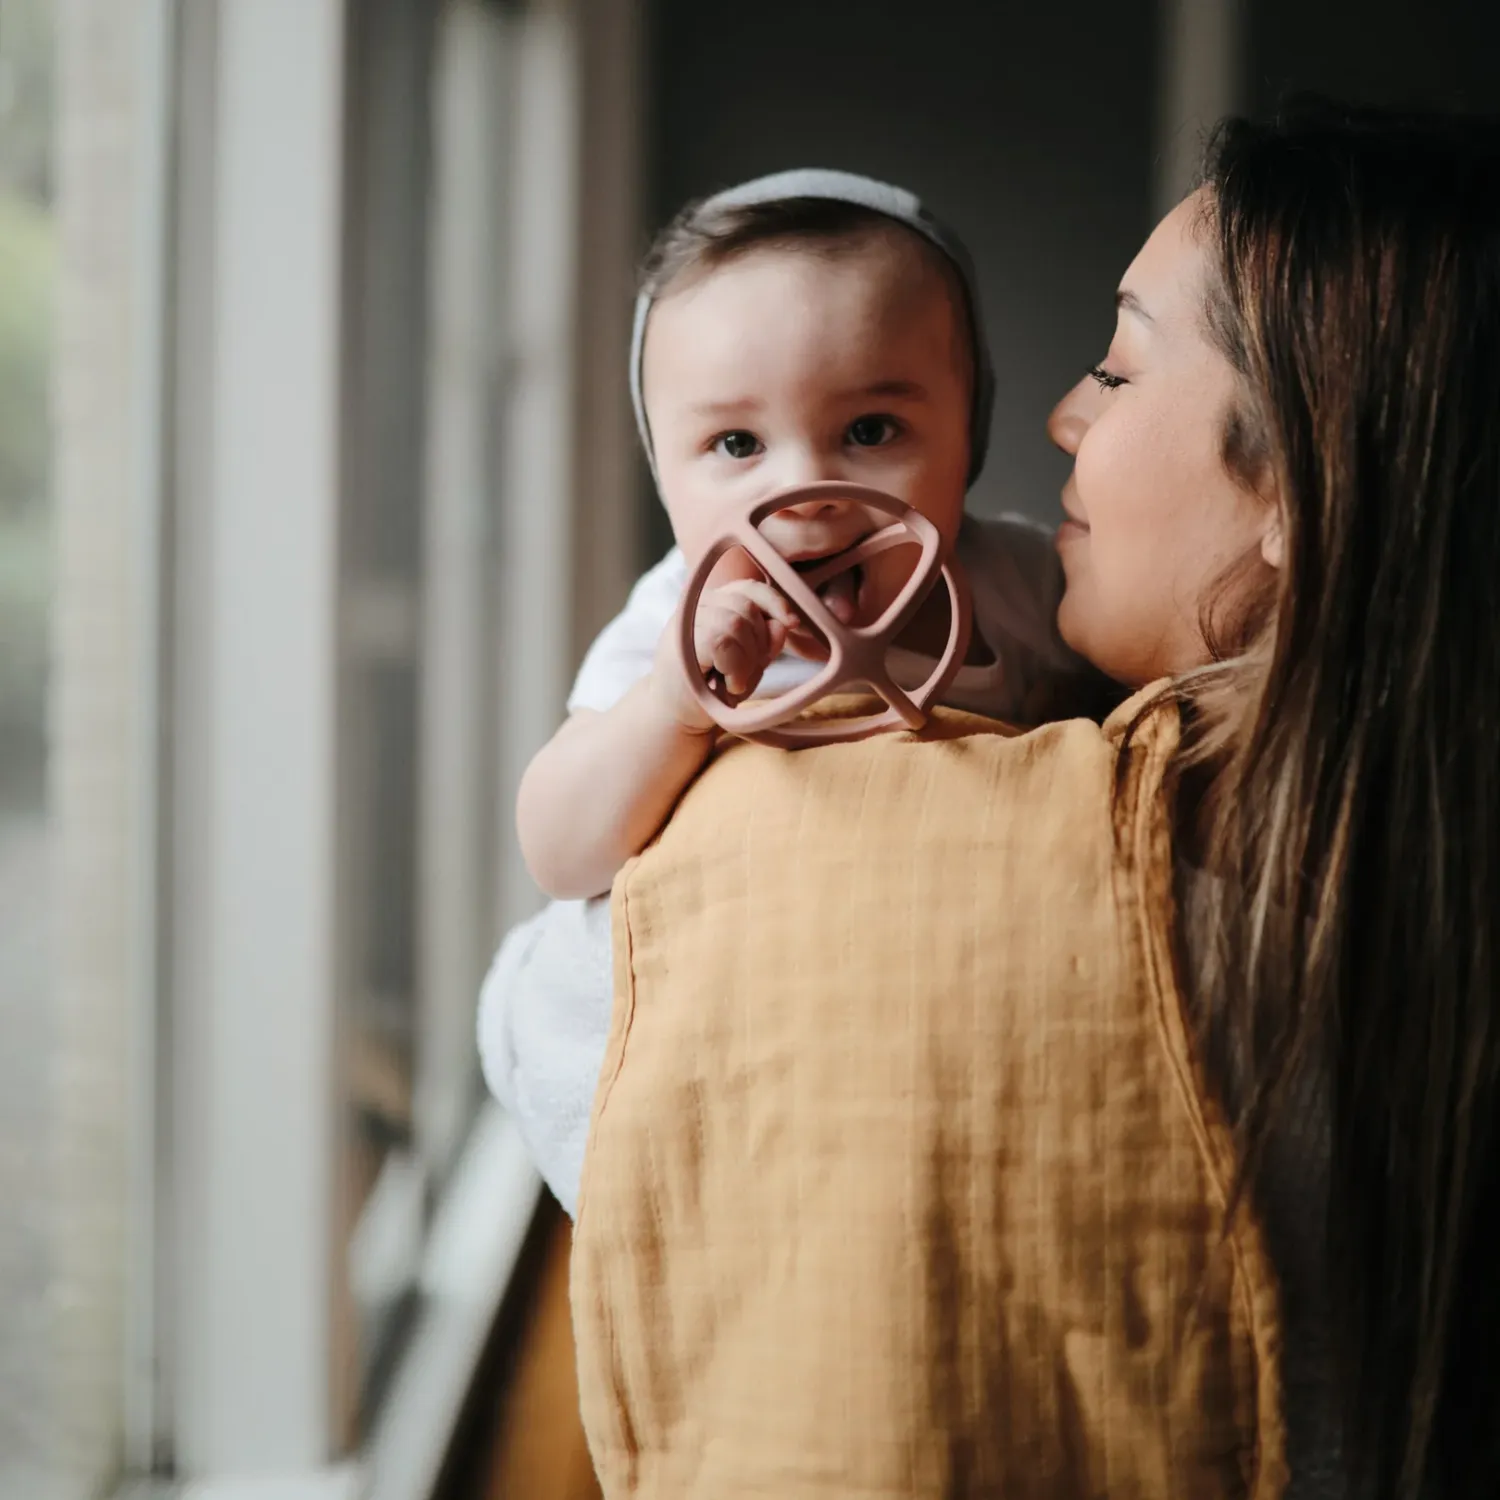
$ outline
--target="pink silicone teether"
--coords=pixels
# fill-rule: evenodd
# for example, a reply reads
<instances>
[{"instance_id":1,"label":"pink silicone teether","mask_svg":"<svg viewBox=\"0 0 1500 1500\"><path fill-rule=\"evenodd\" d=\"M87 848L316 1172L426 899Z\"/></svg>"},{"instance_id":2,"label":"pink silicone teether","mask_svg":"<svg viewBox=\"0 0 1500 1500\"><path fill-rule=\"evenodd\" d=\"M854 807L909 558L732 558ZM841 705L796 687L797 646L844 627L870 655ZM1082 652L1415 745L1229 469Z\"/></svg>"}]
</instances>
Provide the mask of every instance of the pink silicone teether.
<instances>
[{"instance_id":1,"label":"pink silicone teether","mask_svg":"<svg viewBox=\"0 0 1500 1500\"><path fill-rule=\"evenodd\" d=\"M940 532L927 518L891 495L855 484L823 482L791 488L752 504L728 520L725 531L708 547L689 579L679 617L679 652L692 692L711 719L729 734L787 748L861 739L888 729L920 729L931 706L953 678L967 653L971 623L970 595L961 571L944 559ZM809 682L769 701L741 701L730 696L720 683L709 684L698 664L693 628L699 601L715 564L733 548L741 548L829 644L829 661ZM893 517L893 522L810 572L800 573L760 532L759 525L776 512L815 500L845 500ZM870 625L849 628L833 618L816 591L826 581L882 552L915 541L922 551L914 573L879 620ZM886 669L886 653L941 575L952 605L949 638L929 679L909 695L892 681ZM829 719L792 723L811 705L837 691L866 685L887 702L885 711L848 719Z\"/></svg>"}]
</instances>

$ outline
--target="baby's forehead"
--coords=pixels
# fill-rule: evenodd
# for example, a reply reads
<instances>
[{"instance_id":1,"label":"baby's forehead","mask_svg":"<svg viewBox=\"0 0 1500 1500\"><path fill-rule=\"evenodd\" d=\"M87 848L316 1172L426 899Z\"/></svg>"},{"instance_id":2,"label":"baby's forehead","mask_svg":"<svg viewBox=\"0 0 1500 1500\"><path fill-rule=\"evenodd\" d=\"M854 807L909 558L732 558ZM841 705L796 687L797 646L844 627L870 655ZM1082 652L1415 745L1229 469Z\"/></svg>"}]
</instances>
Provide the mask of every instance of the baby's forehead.
<instances>
[{"instance_id":1,"label":"baby's forehead","mask_svg":"<svg viewBox=\"0 0 1500 1500\"><path fill-rule=\"evenodd\" d=\"M911 229L893 220L866 225L837 235L770 238L738 248L731 255L690 270L661 294L661 300L721 278L769 266L835 270L841 276L856 277L885 295L910 297L914 292L943 294L962 308L964 294L962 280L949 258L936 246Z\"/></svg>"},{"instance_id":2,"label":"baby's forehead","mask_svg":"<svg viewBox=\"0 0 1500 1500\"><path fill-rule=\"evenodd\" d=\"M967 299L962 278L944 253L912 230L892 221L834 237L771 239L747 246L714 263L693 268L679 277L658 297L647 333L648 348L657 325L688 337L700 337L717 321L743 322L794 309L815 309L824 319L842 312L867 328L878 326L893 332L902 326L941 324L967 361L973 355Z\"/></svg>"}]
</instances>

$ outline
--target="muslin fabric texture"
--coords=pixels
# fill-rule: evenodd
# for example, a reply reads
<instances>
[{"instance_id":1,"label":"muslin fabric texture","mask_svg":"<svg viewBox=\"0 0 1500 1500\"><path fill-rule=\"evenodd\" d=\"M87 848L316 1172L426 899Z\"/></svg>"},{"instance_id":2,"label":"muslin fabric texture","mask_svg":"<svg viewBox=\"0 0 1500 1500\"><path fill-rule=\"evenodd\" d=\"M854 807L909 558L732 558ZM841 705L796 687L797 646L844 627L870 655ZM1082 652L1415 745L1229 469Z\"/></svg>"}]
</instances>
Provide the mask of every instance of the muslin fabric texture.
<instances>
[{"instance_id":1,"label":"muslin fabric texture","mask_svg":"<svg viewBox=\"0 0 1500 1500\"><path fill-rule=\"evenodd\" d=\"M1171 710L1148 719L1120 769L1117 750L1138 698L1101 726L1079 719L1020 735L988 720L941 710L924 731L792 753L734 744L695 783L658 839L622 871L613 895L616 1006L587 1146L573 1255L572 1290L584 1421L605 1496L895 1500L922 1497L1274 1497L1286 1487L1277 1288L1253 1210L1223 1216L1234 1148L1200 1070L1170 961L1171 852L1162 782L1177 730Z\"/></svg>"}]
</instances>

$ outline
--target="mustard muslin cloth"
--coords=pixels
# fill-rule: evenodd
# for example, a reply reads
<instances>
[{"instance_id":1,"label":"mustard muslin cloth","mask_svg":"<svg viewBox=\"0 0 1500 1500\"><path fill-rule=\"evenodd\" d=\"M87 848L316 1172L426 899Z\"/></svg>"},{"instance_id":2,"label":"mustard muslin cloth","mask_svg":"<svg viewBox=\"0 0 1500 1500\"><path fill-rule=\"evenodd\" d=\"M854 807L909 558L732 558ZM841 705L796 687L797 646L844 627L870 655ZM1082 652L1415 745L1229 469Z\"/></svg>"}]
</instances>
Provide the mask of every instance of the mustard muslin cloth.
<instances>
[{"instance_id":1,"label":"mustard muslin cloth","mask_svg":"<svg viewBox=\"0 0 1500 1500\"><path fill-rule=\"evenodd\" d=\"M1222 1222L1233 1147L1198 1070L1169 960L1170 851L1162 782L1177 723L1164 711L1138 733L1116 789L1119 738L1135 702L1101 726L1078 720L1019 735L989 721L941 710L925 732L789 753L743 744L729 747L690 790L658 840L622 872L614 891L615 1011L586 1157L573 1256L572 1289L584 1423L606 1497L880 1497L1273 1497L1285 1486L1276 1287L1253 1212Z\"/></svg>"}]
</instances>

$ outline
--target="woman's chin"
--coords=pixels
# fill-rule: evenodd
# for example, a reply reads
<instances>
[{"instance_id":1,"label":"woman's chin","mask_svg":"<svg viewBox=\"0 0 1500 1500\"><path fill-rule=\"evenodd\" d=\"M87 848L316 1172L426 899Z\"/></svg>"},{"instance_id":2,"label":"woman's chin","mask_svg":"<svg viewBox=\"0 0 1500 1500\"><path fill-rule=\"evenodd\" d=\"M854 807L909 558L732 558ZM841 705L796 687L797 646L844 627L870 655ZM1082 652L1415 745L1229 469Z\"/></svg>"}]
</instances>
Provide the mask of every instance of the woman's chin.
<instances>
[{"instance_id":1,"label":"woman's chin","mask_svg":"<svg viewBox=\"0 0 1500 1500\"><path fill-rule=\"evenodd\" d=\"M1056 611L1056 626L1063 643L1079 655L1089 657L1087 624L1081 615L1075 589L1066 587Z\"/></svg>"}]
</instances>

